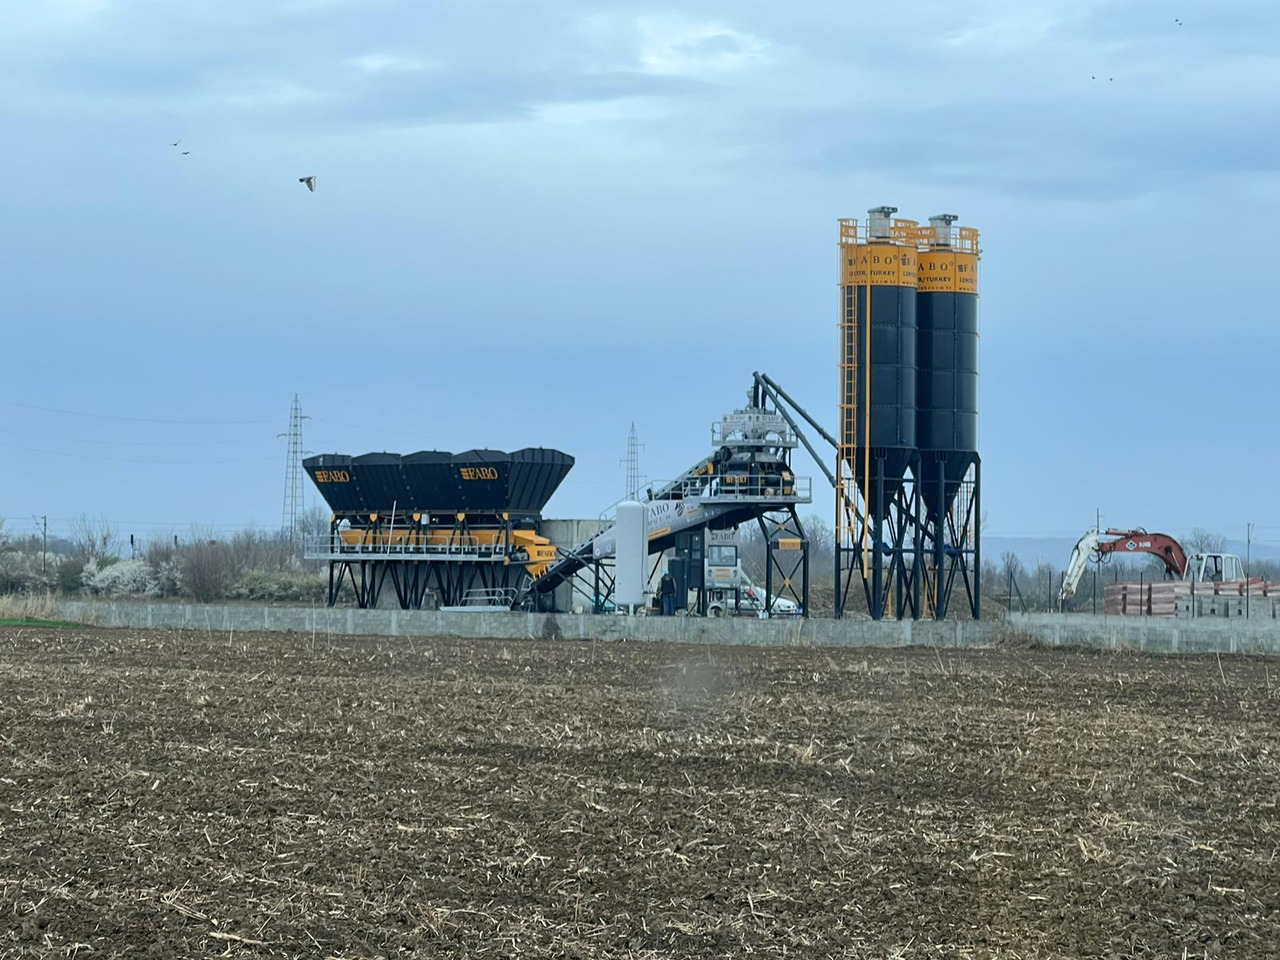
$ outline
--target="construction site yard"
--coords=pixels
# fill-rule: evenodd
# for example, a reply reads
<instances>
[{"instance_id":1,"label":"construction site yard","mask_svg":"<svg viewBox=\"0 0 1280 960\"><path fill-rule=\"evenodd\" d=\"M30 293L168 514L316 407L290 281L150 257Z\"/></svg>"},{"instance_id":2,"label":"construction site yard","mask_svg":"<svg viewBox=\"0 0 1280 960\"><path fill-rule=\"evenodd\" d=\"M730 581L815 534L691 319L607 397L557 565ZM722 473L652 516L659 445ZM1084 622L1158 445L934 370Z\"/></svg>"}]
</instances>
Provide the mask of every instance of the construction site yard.
<instances>
[{"instance_id":1,"label":"construction site yard","mask_svg":"<svg viewBox=\"0 0 1280 960\"><path fill-rule=\"evenodd\" d=\"M1121 656L1031 649L838 651L555 642L432 641L0 626L0 957L467 957L1280 957L1280 679L1263 659Z\"/></svg>"}]
</instances>

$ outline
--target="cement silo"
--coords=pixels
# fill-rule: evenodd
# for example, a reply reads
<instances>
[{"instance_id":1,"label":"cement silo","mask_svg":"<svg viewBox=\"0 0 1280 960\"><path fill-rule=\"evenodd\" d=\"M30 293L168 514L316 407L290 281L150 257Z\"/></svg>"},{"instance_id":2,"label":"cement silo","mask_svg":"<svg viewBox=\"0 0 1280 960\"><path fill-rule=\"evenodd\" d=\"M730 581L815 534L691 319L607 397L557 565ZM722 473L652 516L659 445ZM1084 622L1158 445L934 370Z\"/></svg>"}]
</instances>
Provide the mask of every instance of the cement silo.
<instances>
[{"instance_id":1,"label":"cement silo","mask_svg":"<svg viewBox=\"0 0 1280 960\"><path fill-rule=\"evenodd\" d=\"M919 232L919 259L917 277L918 368L917 373L917 437L919 448L918 494L923 507L921 535L925 570L925 613L944 619L953 587L962 586L975 619L980 613L980 559L979 522L981 464L978 449L978 285L979 235L975 229L955 226L956 216L945 214L930 218L929 226Z\"/></svg>"},{"instance_id":2,"label":"cement silo","mask_svg":"<svg viewBox=\"0 0 1280 960\"><path fill-rule=\"evenodd\" d=\"M840 220L840 429L837 471L837 515L836 616L846 611L851 583L861 580L869 614L877 620L889 612L891 598L895 616L918 615L918 501L914 492L917 461L917 271L918 223L894 218L895 207L877 207L869 211L865 225L851 219Z\"/></svg>"}]
</instances>

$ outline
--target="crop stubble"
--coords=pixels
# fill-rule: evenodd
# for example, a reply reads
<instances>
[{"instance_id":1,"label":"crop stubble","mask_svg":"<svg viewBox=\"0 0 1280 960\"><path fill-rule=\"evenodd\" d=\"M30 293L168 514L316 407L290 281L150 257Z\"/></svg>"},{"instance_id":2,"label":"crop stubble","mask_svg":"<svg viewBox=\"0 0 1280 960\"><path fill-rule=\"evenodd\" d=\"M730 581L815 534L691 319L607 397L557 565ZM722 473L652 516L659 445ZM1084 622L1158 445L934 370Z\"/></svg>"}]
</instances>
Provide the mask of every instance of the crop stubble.
<instances>
[{"instance_id":1,"label":"crop stubble","mask_svg":"<svg viewBox=\"0 0 1280 960\"><path fill-rule=\"evenodd\" d=\"M508 643L11 628L0 637L0 956L614 956L1081 957L1280 957L1280 751L1277 692L1264 660L1124 657L1041 651L828 651L536 642Z\"/></svg>"}]
</instances>

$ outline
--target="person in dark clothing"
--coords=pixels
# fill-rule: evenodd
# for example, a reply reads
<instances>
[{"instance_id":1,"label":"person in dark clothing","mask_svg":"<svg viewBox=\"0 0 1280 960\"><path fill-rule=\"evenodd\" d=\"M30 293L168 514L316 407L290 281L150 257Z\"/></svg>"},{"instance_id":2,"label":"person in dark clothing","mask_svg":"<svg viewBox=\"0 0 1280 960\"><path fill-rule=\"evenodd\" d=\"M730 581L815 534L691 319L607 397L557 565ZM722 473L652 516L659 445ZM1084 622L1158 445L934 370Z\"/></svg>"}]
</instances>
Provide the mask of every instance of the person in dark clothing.
<instances>
[{"instance_id":1,"label":"person in dark clothing","mask_svg":"<svg viewBox=\"0 0 1280 960\"><path fill-rule=\"evenodd\" d=\"M661 616L667 616L675 615L676 583L674 578L668 569L661 578L659 586L659 594L661 605Z\"/></svg>"}]
</instances>

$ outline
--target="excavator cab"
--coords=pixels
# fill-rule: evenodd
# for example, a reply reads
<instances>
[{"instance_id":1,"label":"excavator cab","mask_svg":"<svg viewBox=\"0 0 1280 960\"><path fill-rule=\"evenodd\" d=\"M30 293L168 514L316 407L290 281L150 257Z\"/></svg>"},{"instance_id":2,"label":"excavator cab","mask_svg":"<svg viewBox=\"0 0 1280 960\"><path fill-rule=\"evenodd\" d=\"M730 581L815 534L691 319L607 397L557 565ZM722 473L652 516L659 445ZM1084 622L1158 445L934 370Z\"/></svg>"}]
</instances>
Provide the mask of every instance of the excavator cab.
<instances>
[{"instance_id":1,"label":"excavator cab","mask_svg":"<svg viewBox=\"0 0 1280 960\"><path fill-rule=\"evenodd\" d=\"M1190 556L1182 580L1192 582L1219 583L1246 579L1240 557L1231 554L1211 553L1197 553Z\"/></svg>"}]
</instances>

